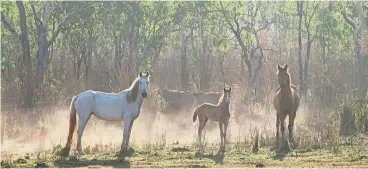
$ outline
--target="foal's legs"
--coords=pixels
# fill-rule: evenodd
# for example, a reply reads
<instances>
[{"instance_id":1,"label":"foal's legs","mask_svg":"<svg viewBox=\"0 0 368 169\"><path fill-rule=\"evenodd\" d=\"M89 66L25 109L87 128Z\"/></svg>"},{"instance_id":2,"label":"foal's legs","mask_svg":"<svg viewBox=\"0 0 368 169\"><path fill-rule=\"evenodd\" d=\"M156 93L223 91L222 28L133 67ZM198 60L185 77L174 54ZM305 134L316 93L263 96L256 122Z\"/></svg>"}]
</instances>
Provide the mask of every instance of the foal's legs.
<instances>
[{"instance_id":1,"label":"foal's legs","mask_svg":"<svg viewBox=\"0 0 368 169\"><path fill-rule=\"evenodd\" d=\"M223 149L224 142L223 139L224 134L223 127L222 129L223 123L221 122L219 122L220 136L221 141L220 146L220 151L224 150Z\"/></svg>"},{"instance_id":2,"label":"foal's legs","mask_svg":"<svg viewBox=\"0 0 368 169\"><path fill-rule=\"evenodd\" d=\"M200 153L202 148L201 145L201 140L202 132L208 120L208 118L203 116L200 116L199 114L198 118L199 122L198 135L198 148Z\"/></svg>"},{"instance_id":3,"label":"foal's legs","mask_svg":"<svg viewBox=\"0 0 368 169\"><path fill-rule=\"evenodd\" d=\"M223 151L225 151L226 137L227 133L228 121L225 121L224 124L224 128L223 141L224 139L223 144L224 142L223 147Z\"/></svg>"},{"instance_id":4,"label":"foal's legs","mask_svg":"<svg viewBox=\"0 0 368 169\"><path fill-rule=\"evenodd\" d=\"M82 113L78 113L79 122L77 123L79 123L77 132L78 136L77 145L77 150L80 155L83 155L82 147L81 142L82 137L85 127L85 126L89 119L91 115L91 113L87 113L87 110L86 113L80 112Z\"/></svg>"}]
</instances>

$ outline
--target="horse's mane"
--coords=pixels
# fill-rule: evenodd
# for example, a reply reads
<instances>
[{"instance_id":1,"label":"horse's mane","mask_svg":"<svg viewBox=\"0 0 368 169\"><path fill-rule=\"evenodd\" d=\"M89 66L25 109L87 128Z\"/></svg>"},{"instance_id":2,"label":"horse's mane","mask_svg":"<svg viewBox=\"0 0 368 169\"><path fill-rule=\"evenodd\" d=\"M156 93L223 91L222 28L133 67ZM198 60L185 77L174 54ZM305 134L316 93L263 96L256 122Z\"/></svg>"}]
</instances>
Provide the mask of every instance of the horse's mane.
<instances>
[{"instance_id":1,"label":"horse's mane","mask_svg":"<svg viewBox=\"0 0 368 169\"><path fill-rule=\"evenodd\" d=\"M127 103L133 102L137 99L139 87L139 82L138 84L139 78L138 76L133 82L131 86L127 89L126 88L127 93L126 100L129 102Z\"/></svg>"},{"instance_id":2,"label":"horse's mane","mask_svg":"<svg viewBox=\"0 0 368 169\"><path fill-rule=\"evenodd\" d=\"M218 104L219 106L223 101L224 103L224 97L225 93L223 93L219 99Z\"/></svg>"}]
</instances>

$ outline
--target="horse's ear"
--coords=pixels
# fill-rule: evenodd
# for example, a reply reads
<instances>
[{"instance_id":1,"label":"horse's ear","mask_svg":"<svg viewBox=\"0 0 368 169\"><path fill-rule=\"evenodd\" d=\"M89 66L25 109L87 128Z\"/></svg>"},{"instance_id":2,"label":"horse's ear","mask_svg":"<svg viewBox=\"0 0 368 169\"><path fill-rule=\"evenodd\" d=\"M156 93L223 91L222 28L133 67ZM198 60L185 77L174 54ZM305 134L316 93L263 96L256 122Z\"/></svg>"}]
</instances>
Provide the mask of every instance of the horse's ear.
<instances>
[{"instance_id":1,"label":"horse's ear","mask_svg":"<svg viewBox=\"0 0 368 169\"><path fill-rule=\"evenodd\" d=\"M278 63L277 67L278 65L278 70L280 71L282 69L280 65Z\"/></svg>"},{"instance_id":2,"label":"horse's ear","mask_svg":"<svg viewBox=\"0 0 368 169\"><path fill-rule=\"evenodd\" d=\"M287 70L288 68L287 69L288 65L286 64L285 63L284 70Z\"/></svg>"},{"instance_id":3,"label":"horse's ear","mask_svg":"<svg viewBox=\"0 0 368 169\"><path fill-rule=\"evenodd\" d=\"M142 77L142 72L140 72L139 76Z\"/></svg>"}]
</instances>

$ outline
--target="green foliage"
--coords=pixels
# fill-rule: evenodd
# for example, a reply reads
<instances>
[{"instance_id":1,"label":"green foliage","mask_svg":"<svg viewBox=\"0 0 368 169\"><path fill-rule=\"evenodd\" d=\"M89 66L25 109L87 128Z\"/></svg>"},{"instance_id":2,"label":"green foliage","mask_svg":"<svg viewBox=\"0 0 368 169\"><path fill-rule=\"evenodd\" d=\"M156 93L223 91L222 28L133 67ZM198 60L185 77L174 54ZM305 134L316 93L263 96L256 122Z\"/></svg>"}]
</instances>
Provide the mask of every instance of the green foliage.
<instances>
[{"instance_id":1,"label":"green foliage","mask_svg":"<svg viewBox=\"0 0 368 169\"><path fill-rule=\"evenodd\" d=\"M109 73L111 68L119 61L124 64L122 68L127 65L143 70L149 70L156 65L163 52L174 50L173 54L164 53L168 55L179 56L182 34L188 35L187 52L188 66L191 70L190 76L195 79L200 69L201 53L204 47L211 56L211 61L216 60L219 55L233 51L238 56L236 47L239 43L231 29L241 32L240 37L249 51L258 47L257 37L261 31L255 32L264 27L268 26L264 31L271 36L268 48L276 49L280 46L285 48L284 52L293 54L297 46L297 27L298 19L295 1L276 2L250 1L164 1L157 2L151 1L77 2L54 2L38 1L33 3L37 13L43 21L45 14L45 4L50 3L50 18L47 24L47 40L51 38L57 30L59 23L65 21L53 46L49 48L49 52L54 52L48 61L50 71L46 80L53 81L64 81L57 78L58 73L64 78L71 73L84 70L84 64L83 56L92 51L92 67L102 74ZM322 46L326 45L328 60L335 61L343 67L349 65L353 62L352 52L354 48L353 36L354 32L352 27L345 20L341 12L346 11L356 24L358 20L355 2L315 2L309 1L304 3L303 14L302 43L306 45L306 23L310 24L310 32L313 40L311 60L320 57ZM2 23L1 30L2 68L7 65L15 72L23 63L19 40L12 35ZM37 33L34 16L31 6L31 2L23 2L27 18L28 34L30 42L32 67L33 71L37 66ZM6 1L1 3L1 11L19 35L20 32L18 7L14 1ZM64 64L72 64L74 69L78 68L81 70L70 70L60 73L54 62L58 63L63 56ZM322 87L313 91L317 95L321 92L331 92L326 88ZM64 85L56 85L52 83L46 83L48 87L56 90ZM275 60L273 54L266 59ZM182 21L186 21L182 32ZM367 28L364 35L368 36ZM329 100L324 97L319 100ZM252 64L257 61L252 59ZM339 91L338 87L333 90ZM320 64L315 62L314 66ZM302 48L304 53L306 48Z\"/></svg>"},{"instance_id":2,"label":"green foliage","mask_svg":"<svg viewBox=\"0 0 368 169\"><path fill-rule=\"evenodd\" d=\"M1 67L2 69L8 67L12 69L15 69L15 62L8 59L4 57L2 57L1 60Z\"/></svg>"}]
</instances>

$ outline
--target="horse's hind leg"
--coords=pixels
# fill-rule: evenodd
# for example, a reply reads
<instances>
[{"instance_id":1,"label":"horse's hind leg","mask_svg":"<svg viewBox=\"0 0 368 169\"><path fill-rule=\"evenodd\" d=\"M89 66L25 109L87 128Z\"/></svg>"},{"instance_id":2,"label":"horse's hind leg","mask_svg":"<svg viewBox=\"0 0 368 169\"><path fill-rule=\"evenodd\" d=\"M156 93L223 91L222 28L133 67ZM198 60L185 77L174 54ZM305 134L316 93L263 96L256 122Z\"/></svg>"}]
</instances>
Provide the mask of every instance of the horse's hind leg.
<instances>
[{"instance_id":1,"label":"horse's hind leg","mask_svg":"<svg viewBox=\"0 0 368 169\"><path fill-rule=\"evenodd\" d=\"M208 120L208 118L203 116L198 115L200 116L198 116L199 121L198 136L198 146L199 152L201 152L202 146L201 147L201 142L202 132Z\"/></svg>"},{"instance_id":2,"label":"horse's hind leg","mask_svg":"<svg viewBox=\"0 0 368 169\"><path fill-rule=\"evenodd\" d=\"M91 113L79 113L78 116L79 120L78 124L79 123L77 132L78 136L77 145L77 150L80 155L83 155L82 145L81 142L82 137L85 127L85 126L88 121L90 117Z\"/></svg>"}]
</instances>

